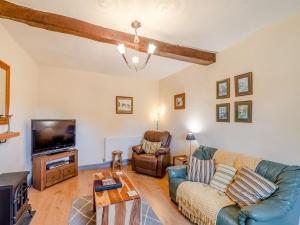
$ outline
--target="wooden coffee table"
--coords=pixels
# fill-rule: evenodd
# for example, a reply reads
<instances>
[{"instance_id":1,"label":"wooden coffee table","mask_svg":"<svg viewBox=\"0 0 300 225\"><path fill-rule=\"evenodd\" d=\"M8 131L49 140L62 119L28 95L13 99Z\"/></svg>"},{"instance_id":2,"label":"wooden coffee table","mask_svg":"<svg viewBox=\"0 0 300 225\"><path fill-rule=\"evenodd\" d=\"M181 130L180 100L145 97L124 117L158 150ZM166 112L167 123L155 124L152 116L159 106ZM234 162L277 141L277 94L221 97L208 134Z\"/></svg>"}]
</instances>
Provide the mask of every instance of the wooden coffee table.
<instances>
[{"instance_id":1,"label":"wooden coffee table","mask_svg":"<svg viewBox=\"0 0 300 225\"><path fill-rule=\"evenodd\" d=\"M132 225L140 225L141 219L141 199L136 189L129 179L124 171L114 171L106 171L94 174L94 179L96 180L109 178L114 177L119 177L123 185L121 188L109 190L108 191L96 192L93 189L94 205L94 209L96 212L96 217L97 225L113 225L117 224ZM128 194L129 191L134 191L138 194L130 197ZM117 176L117 172L122 172L123 174Z\"/></svg>"}]
</instances>

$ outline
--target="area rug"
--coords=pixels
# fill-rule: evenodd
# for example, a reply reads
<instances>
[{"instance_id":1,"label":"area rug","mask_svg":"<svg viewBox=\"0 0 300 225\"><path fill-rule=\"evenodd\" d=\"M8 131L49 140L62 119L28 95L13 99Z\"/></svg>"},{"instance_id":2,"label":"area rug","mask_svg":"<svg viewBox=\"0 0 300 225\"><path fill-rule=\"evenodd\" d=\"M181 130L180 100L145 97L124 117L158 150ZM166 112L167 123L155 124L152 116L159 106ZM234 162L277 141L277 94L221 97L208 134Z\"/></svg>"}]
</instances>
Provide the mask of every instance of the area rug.
<instances>
[{"instance_id":1,"label":"area rug","mask_svg":"<svg viewBox=\"0 0 300 225\"><path fill-rule=\"evenodd\" d=\"M83 197L75 198L72 204L72 208L70 214L69 225L96 225L96 215L94 211L93 210L93 201L92 196L85 196ZM145 199L142 199L142 220L141 225L162 225L162 224L157 216L149 204Z\"/></svg>"}]
</instances>

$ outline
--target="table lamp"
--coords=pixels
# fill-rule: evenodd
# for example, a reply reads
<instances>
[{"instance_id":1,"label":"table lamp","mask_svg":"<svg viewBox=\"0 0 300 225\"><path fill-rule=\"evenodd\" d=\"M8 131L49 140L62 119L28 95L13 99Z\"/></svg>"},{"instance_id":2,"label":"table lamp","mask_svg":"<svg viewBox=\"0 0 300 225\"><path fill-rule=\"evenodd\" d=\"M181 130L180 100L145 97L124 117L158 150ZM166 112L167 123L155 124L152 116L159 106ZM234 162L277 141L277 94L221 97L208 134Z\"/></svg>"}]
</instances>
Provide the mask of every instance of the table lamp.
<instances>
[{"instance_id":1,"label":"table lamp","mask_svg":"<svg viewBox=\"0 0 300 225\"><path fill-rule=\"evenodd\" d=\"M195 141L195 137L193 133L188 133L186 137L186 140L190 141L190 151L189 158L191 155L191 144L194 139Z\"/></svg>"}]
</instances>

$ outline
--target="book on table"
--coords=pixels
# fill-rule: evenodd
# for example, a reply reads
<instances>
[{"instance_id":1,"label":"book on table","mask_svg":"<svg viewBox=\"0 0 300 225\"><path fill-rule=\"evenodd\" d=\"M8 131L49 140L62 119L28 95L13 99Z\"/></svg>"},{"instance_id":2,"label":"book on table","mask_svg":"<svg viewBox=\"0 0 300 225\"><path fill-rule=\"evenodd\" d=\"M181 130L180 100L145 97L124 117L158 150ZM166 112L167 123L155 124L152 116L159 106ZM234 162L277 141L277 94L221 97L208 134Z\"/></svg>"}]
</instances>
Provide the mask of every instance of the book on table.
<instances>
[{"instance_id":1,"label":"book on table","mask_svg":"<svg viewBox=\"0 0 300 225\"><path fill-rule=\"evenodd\" d=\"M95 192L99 192L103 191L108 190L119 188L123 187L122 186L122 184L119 178L117 177L112 177L114 178L110 178L99 180L95 180L94 183Z\"/></svg>"}]
</instances>

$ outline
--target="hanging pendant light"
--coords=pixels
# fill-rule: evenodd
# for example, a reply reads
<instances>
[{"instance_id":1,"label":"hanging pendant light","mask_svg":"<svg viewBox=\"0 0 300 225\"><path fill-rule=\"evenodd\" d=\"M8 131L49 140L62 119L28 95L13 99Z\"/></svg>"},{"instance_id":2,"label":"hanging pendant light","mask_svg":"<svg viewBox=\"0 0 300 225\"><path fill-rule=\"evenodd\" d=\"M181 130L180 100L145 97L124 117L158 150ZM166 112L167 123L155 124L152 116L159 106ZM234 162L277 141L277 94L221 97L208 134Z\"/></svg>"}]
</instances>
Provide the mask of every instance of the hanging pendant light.
<instances>
[{"instance_id":1,"label":"hanging pendant light","mask_svg":"<svg viewBox=\"0 0 300 225\"><path fill-rule=\"evenodd\" d=\"M126 54L125 45L122 43L118 45L117 48L119 52L123 58L128 67L136 72L141 70L145 68L149 61L152 55L155 51L156 47L154 44L149 43L148 48L148 54L143 64L140 64L140 60L138 56L133 56L130 63L128 59L127 60ZM141 23L138 21L136 20L131 23L131 27L135 30L135 35L133 41L134 44L137 45L139 44L139 39L137 31L141 26Z\"/></svg>"}]
</instances>

